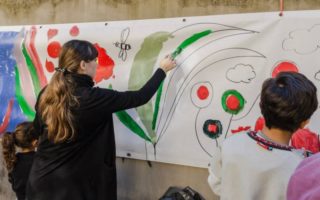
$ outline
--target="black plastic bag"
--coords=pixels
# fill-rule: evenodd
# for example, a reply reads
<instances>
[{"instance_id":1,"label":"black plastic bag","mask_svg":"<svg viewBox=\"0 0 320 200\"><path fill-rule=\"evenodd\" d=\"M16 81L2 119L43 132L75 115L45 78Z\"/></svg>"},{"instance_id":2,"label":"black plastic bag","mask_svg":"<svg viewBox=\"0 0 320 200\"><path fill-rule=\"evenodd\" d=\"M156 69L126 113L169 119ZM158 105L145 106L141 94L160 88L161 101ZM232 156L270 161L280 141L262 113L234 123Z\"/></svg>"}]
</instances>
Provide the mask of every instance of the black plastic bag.
<instances>
[{"instance_id":1,"label":"black plastic bag","mask_svg":"<svg viewBox=\"0 0 320 200\"><path fill-rule=\"evenodd\" d=\"M169 188L159 200L205 200L198 192L191 188L191 187L188 186L184 188L183 189L178 187L169 187Z\"/></svg>"}]
</instances>

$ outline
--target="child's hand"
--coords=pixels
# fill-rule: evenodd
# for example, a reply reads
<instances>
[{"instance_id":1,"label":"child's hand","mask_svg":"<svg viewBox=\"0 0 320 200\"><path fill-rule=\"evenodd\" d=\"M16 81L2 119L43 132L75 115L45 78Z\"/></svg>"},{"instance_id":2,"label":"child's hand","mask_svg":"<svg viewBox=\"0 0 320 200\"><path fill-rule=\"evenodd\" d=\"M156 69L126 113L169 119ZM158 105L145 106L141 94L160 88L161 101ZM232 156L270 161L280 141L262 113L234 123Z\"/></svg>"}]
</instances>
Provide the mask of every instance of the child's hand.
<instances>
[{"instance_id":1,"label":"child's hand","mask_svg":"<svg viewBox=\"0 0 320 200\"><path fill-rule=\"evenodd\" d=\"M160 68L166 72L170 71L171 70L175 67L176 67L176 62L171 56L167 55L164 59L161 60L160 64Z\"/></svg>"}]
</instances>

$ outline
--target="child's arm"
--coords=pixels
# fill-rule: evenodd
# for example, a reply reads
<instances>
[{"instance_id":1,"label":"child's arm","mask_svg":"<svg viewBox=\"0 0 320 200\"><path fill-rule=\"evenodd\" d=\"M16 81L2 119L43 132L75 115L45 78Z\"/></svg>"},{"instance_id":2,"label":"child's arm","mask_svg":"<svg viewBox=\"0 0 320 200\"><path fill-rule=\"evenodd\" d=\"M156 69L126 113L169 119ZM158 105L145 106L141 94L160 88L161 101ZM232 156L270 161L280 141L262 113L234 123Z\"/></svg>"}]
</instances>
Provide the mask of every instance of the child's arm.
<instances>
[{"instance_id":1,"label":"child's arm","mask_svg":"<svg viewBox=\"0 0 320 200\"><path fill-rule=\"evenodd\" d=\"M220 196L221 192L221 163L222 165L221 156L221 152L220 148L217 148L213 155L213 159L211 161L209 168L209 173L208 182L210 187L214 193Z\"/></svg>"}]
</instances>

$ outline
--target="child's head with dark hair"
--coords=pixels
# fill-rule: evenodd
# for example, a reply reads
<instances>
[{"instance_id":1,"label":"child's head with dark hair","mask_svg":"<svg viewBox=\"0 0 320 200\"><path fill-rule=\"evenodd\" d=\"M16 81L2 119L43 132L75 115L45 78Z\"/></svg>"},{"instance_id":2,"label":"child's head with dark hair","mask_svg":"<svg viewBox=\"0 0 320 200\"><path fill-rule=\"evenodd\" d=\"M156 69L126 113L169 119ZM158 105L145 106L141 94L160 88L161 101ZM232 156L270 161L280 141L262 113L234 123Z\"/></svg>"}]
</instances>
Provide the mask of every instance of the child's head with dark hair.
<instances>
[{"instance_id":1,"label":"child's head with dark hair","mask_svg":"<svg viewBox=\"0 0 320 200\"><path fill-rule=\"evenodd\" d=\"M33 123L31 122L24 122L19 124L18 124L14 132L7 132L3 135L2 140L2 142L3 154L7 169L10 172L14 167L16 160L16 147L18 147L24 151L33 151L35 148L37 142L38 136L35 132L33 127Z\"/></svg>"},{"instance_id":2,"label":"child's head with dark hair","mask_svg":"<svg viewBox=\"0 0 320 200\"><path fill-rule=\"evenodd\" d=\"M294 72L281 72L274 78L270 78L264 81L262 88L261 94L260 103L261 112L265 120L265 124L269 129L273 128L280 129L286 131L293 132L300 128L302 124L307 122L318 107L317 90L314 84L302 74Z\"/></svg>"}]
</instances>

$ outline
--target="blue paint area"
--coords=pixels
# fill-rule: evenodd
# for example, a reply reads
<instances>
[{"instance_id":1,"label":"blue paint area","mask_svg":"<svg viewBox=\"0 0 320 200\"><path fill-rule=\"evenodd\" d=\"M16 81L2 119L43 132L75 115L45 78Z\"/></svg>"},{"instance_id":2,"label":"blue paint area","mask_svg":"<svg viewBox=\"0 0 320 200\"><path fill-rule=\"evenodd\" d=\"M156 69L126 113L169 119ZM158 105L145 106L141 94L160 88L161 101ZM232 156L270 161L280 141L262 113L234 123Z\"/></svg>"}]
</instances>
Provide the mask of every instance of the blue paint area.
<instances>
[{"instance_id":1,"label":"blue paint area","mask_svg":"<svg viewBox=\"0 0 320 200\"><path fill-rule=\"evenodd\" d=\"M4 84L0 86L0 124L2 124L5 115L9 104L10 99L14 99L14 103L10 118L9 125L6 131L13 131L17 124L27 120L27 119L23 114L16 99L15 92L15 70L16 62L13 54L14 46L14 41L19 32L0 32L0 84Z\"/></svg>"}]
</instances>

